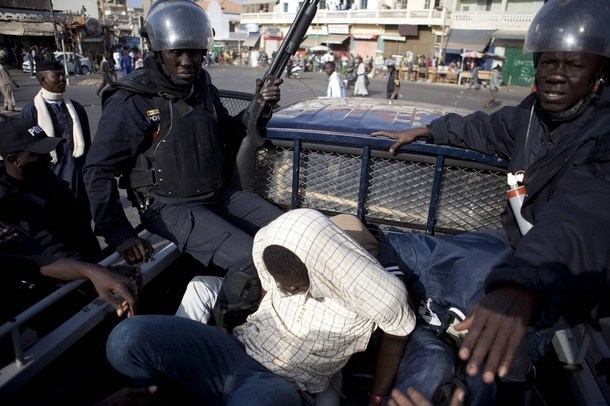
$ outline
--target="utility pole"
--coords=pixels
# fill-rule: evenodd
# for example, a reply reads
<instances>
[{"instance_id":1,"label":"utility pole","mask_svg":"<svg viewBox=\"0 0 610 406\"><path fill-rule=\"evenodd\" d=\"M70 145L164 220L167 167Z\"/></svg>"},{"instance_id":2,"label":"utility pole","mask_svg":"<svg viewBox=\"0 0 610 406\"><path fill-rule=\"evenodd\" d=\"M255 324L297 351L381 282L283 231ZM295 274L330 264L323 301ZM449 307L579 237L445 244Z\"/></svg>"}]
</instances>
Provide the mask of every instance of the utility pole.
<instances>
[{"instance_id":1,"label":"utility pole","mask_svg":"<svg viewBox=\"0 0 610 406\"><path fill-rule=\"evenodd\" d=\"M444 49L446 44L445 43L445 33L447 24L446 19L448 12L448 8L444 6L435 7L435 10L440 11L442 12L443 22L442 26L441 39L440 47L439 60L439 65L441 62L444 66Z\"/></svg>"},{"instance_id":2,"label":"utility pole","mask_svg":"<svg viewBox=\"0 0 610 406\"><path fill-rule=\"evenodd\" d=\"M54 37L57 50L60 46L57 30L56 28L55 17L52 0L49 0L49 5L52 22L53 27Z\"/></svg>"}]
</instances>

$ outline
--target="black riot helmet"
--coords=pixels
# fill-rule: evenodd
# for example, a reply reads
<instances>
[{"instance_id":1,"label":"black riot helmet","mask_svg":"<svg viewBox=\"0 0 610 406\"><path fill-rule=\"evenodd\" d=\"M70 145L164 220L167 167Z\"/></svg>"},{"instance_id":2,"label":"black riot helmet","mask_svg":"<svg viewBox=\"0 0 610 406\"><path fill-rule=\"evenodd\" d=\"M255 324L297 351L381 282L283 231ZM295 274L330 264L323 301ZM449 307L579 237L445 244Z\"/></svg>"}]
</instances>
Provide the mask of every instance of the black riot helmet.
<instances>
[{"instance_id":1,"label":"black riot helmet","mask_svg":"<svg viewBox=\"0 0 610 406\"><path fill-rule=\"evenodd\" d=\"M581 52L600 55L610 59L610 31L607 26L610 16L610 0L596 0L592 1L572 0L550 0L540 9L534 18L527 32L523 51L536 53L548 51Z\"/></svg>"},{"instance_id":2,"label":"black riot helmet","mask_svg":"<svg viewBox=\"0 0 610 406\"><path fill-rule=\"evenodd\" d=\"M145 24L140 34L146 38L150 49L156 52L173 49L197 49L206 50L213 47L214 33L210 19L206 11L191 0L160 0L153 4L148 13Z\"/></svg>"},{"instance_id":3,"label":"black riot helmet","mask_svg":"<svg viewBox=\"0 0 610 406\"><path fill-rule=\"evenodd\" d=\"M608 81L610 66L610 31L606 26L610 20L610 0L550 0L544 4L532 21L527 33L523 49L524 53L533 52L534 58L534 65L537 69L541 53L546 52L574 52L598 55L605 58L597 74L582 99L572 107L564 111L548 113L551 120L560 122L571 120L578 116L597 99L604 86Z\"/></svg>"}]
</instances>

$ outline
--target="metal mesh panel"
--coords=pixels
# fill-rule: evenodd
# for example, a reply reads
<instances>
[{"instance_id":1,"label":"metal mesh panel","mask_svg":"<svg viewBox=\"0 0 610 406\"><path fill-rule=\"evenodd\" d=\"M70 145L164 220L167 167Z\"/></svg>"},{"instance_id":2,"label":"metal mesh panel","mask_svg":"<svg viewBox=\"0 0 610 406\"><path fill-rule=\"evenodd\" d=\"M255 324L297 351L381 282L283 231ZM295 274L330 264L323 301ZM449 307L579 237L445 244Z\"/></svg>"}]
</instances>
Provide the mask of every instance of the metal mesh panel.
<instances>
[{"instance_id":1,"label":"metal mesh panel","mask_svg":"<svg viewBox=\"0 0 610 406\"><path fill-rule=\"evenodd\" d=\"M353 214L357 214L357 208L361 163L361 157L356 155L317 151L303 150L301 156L301 165L299 195L301 206L313 208L320 210Z\"/></svg>"},{"instance_id":2,"label":"metal mesh panel","mask_svg":"<svg viewBox=\"0 0 610 406\"><path fill-rule=\"evenodd\" d=\"M390 158L372 157L370 161L369 180L365 202L365 215L368 222L382 222L399 223L408 228L422 228L426 225L436 166L430 162L400 161ZM499 215L505 206L505 174L491 170L473 169L452 165L444 168L438 203L435 225L437 232L469 231L478 229L501 227ZM360 155L304 149L300 157L299 207L307 207L329 212L357 213L358 198L362 160ZM293 149L289 147L268 146L258 150L255 187L257 193L274 203L284 207L291 207L293 161Z\"/></svg>"},{"instance_id":3,"label":"metal mesh panel","mask_svg":"<svg viewBox=\"0 0 610 406\"><path fill-rule=\"evenodd\" d=\"M289 148L274 147L260 148L257 152L257 163L255 177L255 192L268 200L281 206L288 207L291 205L292 182L293 160L293 150Z\"/></svg>"},{"instance_id":4,"label":"metal mesh panel","mask_svg":"<svg viewBox=\"0 0 610 406\"><path fill-rule=\"evenodd\" d=\"M370 168L370 179L367 200L366 216L370 219L380 219L403 222L425 226L427 219L430 199L434 177L434 165L430 164L381 158L372 158Z\"/></svg>"},{"instance_id":5,"label":"metal mesh panel","mask_svg":"<svg viewBox=\"0 0 610 406\"><path fill-rule=\"evenodd\" d=\"M221 102L232 116L236 115L246 108L250 104L249 100L240 99L232 97L225 97L221 96Z\"/></svg>"},{"instance_id":6,"label":"metal mesh panel","mask_svg":"<svg viewBox=\"0 0 610 406\"><path fill-rule=\"evenodd\" d=\"M505 195L506 188L505 184L506 174L484 170L466 169L453 166L446 166L440 193L436 227L463 230L468 231L483 228L492 228L501 227L500 214L504 208L506 202Z\"/></svg>"}]
</instances>

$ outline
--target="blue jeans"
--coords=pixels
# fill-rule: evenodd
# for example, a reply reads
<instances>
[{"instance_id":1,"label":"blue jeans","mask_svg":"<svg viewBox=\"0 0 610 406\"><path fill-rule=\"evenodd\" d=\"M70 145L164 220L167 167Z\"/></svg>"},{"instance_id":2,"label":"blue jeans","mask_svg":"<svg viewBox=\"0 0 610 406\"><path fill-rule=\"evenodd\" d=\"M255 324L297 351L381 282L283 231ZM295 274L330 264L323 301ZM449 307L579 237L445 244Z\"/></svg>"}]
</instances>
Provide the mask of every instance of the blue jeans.
<instances>
[{"instance_id":1,"label":"blue jeans","mask_svg":"<svg viewBox=\"0 0 610 406\"><path fill-rule=\"evenodd\" d=\"M453 380L456 370L459 366L456 348L440 339L428 325L418 323L411 335L401 362L396 379L396 387L405 393L408 387L413 387L420 392L428 399L432 400L438 387ZM493 404L495 395L495 385L488 385L483 383L480 374L474 377L466 376L467 398L468 404L475 405Z\"/></svg>"},{"instance_id":2,"label":"blue jeans","mask_svg":"<svg viewBox=\"0 0 610 406\"><path fill-rule=\"evenodd\" d=\"M112 331L107 342L107 357L114 368L143 386L156 384L163 387L163 383L168 381L178 385L208 404L247 405L301 405L301 397L292 384L270 371L246 354L243 344L233 336L222 332L219 328L184 318L171 316L135 316L134 317L123 321Z\"/></svg>"}]
</instances>

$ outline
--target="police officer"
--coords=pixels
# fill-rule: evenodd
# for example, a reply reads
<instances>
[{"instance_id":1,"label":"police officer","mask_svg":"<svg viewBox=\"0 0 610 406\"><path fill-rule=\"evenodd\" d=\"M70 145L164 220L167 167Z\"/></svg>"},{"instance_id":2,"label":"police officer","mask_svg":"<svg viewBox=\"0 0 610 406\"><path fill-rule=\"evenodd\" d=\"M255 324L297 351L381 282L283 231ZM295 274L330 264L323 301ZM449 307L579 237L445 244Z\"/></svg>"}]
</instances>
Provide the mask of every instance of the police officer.
<instances>
[{"instance_id":1,"label":"police officer","mask_svg":"<svg viewBox=\"0 0 610 406\"><path fill-rule=\"evenodd\" d=\"M213 264L228 271L218 302L223 309L241 307L241 297L247 297L249 306L258 301L260 291L251 257L252 237L257 230L282 214L280 210L255 194L236 190L225 185L223 174L223 148L234 140L243 127L241 116L231 117L221 102L217 88L211 82L209 74L201 68L204 55L213 46L213 31L207 12L189 0L169 0L155 3L148 14L143 33L152 52L144 61L144 68L116 82L104 94L102 117L84 171L96 231L130 263L148 261L153 251L151 244L138 236L127 219L120 203L115 176L119 175L133 205L139 209L141 221L147 229L176 243L180 250L190 254L205 266ZM262 95L269 105L279 102L281 79L263 91Z\"/></svg>"},{"instance_id":2,"label":"police officer","mask_svg":"<svg viewBox=\"0 0 610 406\"><path fill-rule=\"evenodd\" d=\"M529 95L517 106L504 108L492 114L477 112L466 117L450 114L433 121L428 126L395 133L375 133L396 139L391 151L420 137L426 137L428 142L466 147L490 154L495 153L510 161L508 170L514 174L523 174L522 185L528 190L521 209L515 212L508 207L502 215L502 230L497 241L505 243L510 250L506 263L488 261L489 269L478 280L485 281L481 299L471 296L476 303L467 320L455 329L469 331L459 351L459 357L467 362L466 373L473 377L480 375L485 383L497 383L496 376L516 381L518 369L524 370L524 336L528 328L541 329L553 326L561 316L570 323L579 323L591 317L594 307L608 301L610 220L607 211L610 200L610 91L607 87L610 71L610 32L606 27L610 12L610 0L583 2L568 0L549 0L537 13L528 30L524 50L534 54L536 92ZM434 343L441 341L426 333L426 325L418 324L403 358L396 385L403 389L412 385L431 399L437 384L450 381L452 377L440 376L454 367L455 356ZM473 245L460 252L452 251L453 292L463 278L454 275L460 263L474 272L481 272L472 265ZM396 240L389 237L398 253L424 262L428 257L414 249L407 235ZM425 272L428 279L440 263L449 263L447 255L441 255L417 272ZM527 232L519 230L515 213L534 225ZM421 374L421 362L437 365L436 371ZM469 402L476 402L477 390L468 390ZM450 366L437 361L443 358L449 361ZM524 403L513 399L510 404Z\"/></svg>"}]
</instances>

